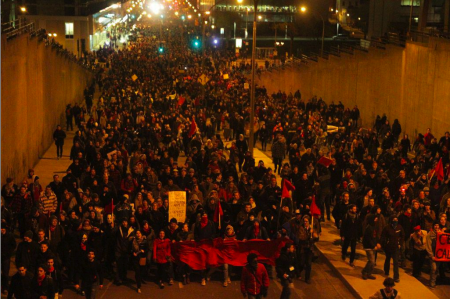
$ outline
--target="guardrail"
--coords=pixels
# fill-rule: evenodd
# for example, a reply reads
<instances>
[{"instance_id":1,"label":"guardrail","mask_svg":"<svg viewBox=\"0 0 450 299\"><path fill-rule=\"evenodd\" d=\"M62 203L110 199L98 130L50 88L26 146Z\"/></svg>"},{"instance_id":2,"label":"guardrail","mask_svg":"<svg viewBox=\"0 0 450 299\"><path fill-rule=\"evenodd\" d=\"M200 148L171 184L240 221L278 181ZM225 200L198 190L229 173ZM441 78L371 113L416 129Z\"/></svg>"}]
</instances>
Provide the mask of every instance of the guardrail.
<instances>
[{"instance_id":1,"label":"guardrail","mask_svg":"<svg viewBox=\"0 0 450 299\"><path fill-rule=\"evenodd\" d=\"M7 40L8 40L22 34L26 33L30 33L35 31L35 26L34 22L24 24L20 24L20 22L19 21L19 26L15 27L16 26L12 26L2 29L2 34L5 34ZM9 22L10 24L14 25L18 22ZM9 23L4 23L4 24L8 24ZM3 23L2 26L3 27Z\"/></svg>"}]
</instances>

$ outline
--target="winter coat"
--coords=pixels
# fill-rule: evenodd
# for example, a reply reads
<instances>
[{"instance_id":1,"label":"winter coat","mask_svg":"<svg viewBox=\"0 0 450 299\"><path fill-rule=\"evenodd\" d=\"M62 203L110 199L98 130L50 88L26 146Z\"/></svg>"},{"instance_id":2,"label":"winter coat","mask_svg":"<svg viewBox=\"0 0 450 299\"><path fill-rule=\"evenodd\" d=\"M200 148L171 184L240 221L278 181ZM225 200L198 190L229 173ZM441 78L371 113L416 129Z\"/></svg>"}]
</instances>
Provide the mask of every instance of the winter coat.
<instances>
[{"instance_id":1,"label":"winter coat","mask_svg":"<svg viewBox=\"0 0 450 299\"><path fill-rule=\"evenodd\" d=\"M284 157L286 152L286 145L285 143L280 141L276 141L272 146L272 157L275 158L280 159Z\"/></svg>"},{"instance_id":2,"label":"winter coat","mask_svg":"<svg viewBox=\"0 0 450 299\"><path fill-rule=\"evenodd\" d=\"M380 243L385 252L395 253L399 250L399 246L404 238L404 233L403 229L400 224L396 226L395 229L391 226L393 225L388 225L383 229Z\"/></svg>"},{"instance_id":3,"label":"winter coat","mask_svg":"<svg viewBox=\"0 0 450 299\"><path fill-rule=\"evenodd\" d=\"M161 264L167 263L168 259L171 255L171 241L168 239L162 239L158 238L154 240L153 247L153 259L154 259L156 263Z\"/></svg>"},{"instance_id":4,"label":"winter coat","mask_svg":"<svg viewBox=\"0 0 450 299\"><path fill-rule=\"evenodd\" d=\"M353 218L349 216L349 213L347 213L342 222L340 233L341 237L352 240L357 239L360 235L360 223L358 215L357 215Z\"/></svg>"},{"instance_id":5,"label":"winter coat","mask_svg":"<svg viewBox=\"0 0 450 299\"><path fill-rule=\"evenodd\" d=\"M241 292L247 294L257 295L261 293L261 288L269 288L269 279L267 271L262 264L258 263L256 271L255 271L249 266L244 267L242 271L241 282Z\"/></svg>"}]
</instances>

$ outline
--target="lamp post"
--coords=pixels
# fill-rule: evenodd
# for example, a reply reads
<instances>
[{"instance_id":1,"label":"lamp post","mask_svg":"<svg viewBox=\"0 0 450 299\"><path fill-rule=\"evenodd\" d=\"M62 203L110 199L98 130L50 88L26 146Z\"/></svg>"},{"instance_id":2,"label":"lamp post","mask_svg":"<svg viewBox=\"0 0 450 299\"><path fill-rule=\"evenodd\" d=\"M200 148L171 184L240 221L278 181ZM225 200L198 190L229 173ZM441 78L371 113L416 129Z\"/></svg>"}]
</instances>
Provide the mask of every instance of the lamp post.
<instances>
[{"instance_id":1,"label":"lamp post","mask_svg":"<svg viewBox=\"0 0 450 299\"><path fill-rule=\"evenodd\" d=\"M255 63L256 55L256 40L257 18L257 9L259 0L253 0L254 8L253 30L252 51L252 58L251 63L252 67L251 84L250 110L249 129L249 151L253 157L254 139L254 125L255 103L255 84L256 62ZM238 3L242 3L244 0L238 0Z\"/></svg>"},{"instance_id":2,"label":"lamp post","mask_svg":"<svg viewBox=\"0 0 450 299\"><path fill-rule=\"evenodd\" d=\"M324 53L324 40L325 26L325 22L323 16L314 12L314 14L319 16L321 19L323 24L322 28L322 32L321 49L321 57L323 57ZM307 8L303 6L300 9L302 13L305 13L307 10Z\"/></svg>"}]
</instances>

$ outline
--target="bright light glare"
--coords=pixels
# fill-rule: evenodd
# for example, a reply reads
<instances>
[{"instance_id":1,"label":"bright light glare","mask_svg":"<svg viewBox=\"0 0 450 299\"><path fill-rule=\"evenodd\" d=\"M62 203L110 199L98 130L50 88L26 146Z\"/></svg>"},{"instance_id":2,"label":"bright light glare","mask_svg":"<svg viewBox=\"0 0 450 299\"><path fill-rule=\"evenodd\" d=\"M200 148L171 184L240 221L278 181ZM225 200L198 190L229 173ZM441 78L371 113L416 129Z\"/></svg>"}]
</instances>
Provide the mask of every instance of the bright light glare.
<instances>
[{"instance_id":1,"label":"bright light glare","mask_svg":"<svg viewBox=\"0 0 450 299\"><path fill-rule=\"evenodd\" d=\"M216 38L214 41L214 44L217 44L218 42L218 40Z\"/></svg>"},{"instance_id":2,"label":"bright light glare","mask_svg":"<svg viewBox=\"0 0 450 299\"><path fill-rule=\"evenodd\" d=\"M259 18L261 21L262 17L263 16L258 16L258 20Z\"/></svg>"},{"instance_id":3,"label":"bright light glare","mask_svg":"<svg viewBox=\"0 0 450 299\"><path fill-rule=\"evenodd\" d=\"M175 15L178 16L180 14L177 12L175 12Z\"/></svg>"},{"instance_id":4,"label":"bright light glare","mask_svg":"<svg viewBox=\"0 0 450 299\"><path fill-rule=\"evenodd\" d=\"M237 0L238 3L242 3L244 1L242 0Z\"/></svg>"},{"instance_id":5,"label":"bright light glare","mask_svg":"<svg viewBox=\"0 0 450 299\"><path fill-rule=\"evenodd\" d=\"M306 7L303 6L299 9L303 12L305 12L306 11Z\"/></svg>"},{"instance_id":6,"label":"bright light glare","mask_svg":"<svg viewBox=\"0 0 450 299\"><path fill-rule=\"evenodd\" d=\"M193 17L190 15L188 15L188 19L191 19Z\"/></svg>"},{"instance_id":7,"label":"bright light glare","mask_svg":"<svg viewBox=\"0 0 450 299\"><path fill-rule=\"evenodd\" d=\"M22 12L26 12L26 7L20 7L20 9Z\"/></svg>"},{"instance_id":8,"label":"bright light glare","mask_svg":"<svg viewBox=\"0 0 450 299\"><path fill-rule=\"evenodd\" d=\"M153 2L148 6L151 11L155 14L157 14L163 9L163 5L156 2Z\"/></svg>"}]
</instances>

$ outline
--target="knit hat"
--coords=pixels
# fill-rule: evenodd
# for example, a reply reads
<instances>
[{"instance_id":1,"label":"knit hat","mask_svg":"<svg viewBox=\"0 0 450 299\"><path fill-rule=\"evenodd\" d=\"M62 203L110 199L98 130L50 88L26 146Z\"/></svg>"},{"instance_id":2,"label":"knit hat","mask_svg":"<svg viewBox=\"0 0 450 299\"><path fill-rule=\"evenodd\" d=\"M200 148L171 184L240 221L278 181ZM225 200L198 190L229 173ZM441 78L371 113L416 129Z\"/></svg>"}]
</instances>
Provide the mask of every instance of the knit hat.
<instances>
[{"instance_id":1,"label":"knit hat","mask_svg":"<svg viewBox=\"0 0 450 299\"><path fill-rule=\"evenodd\" d=\"M30 230L29 230L25 232L24 237L28 237L30 239L34 238L33 237L33 232Z\"/></svg>"}]
</instances>

